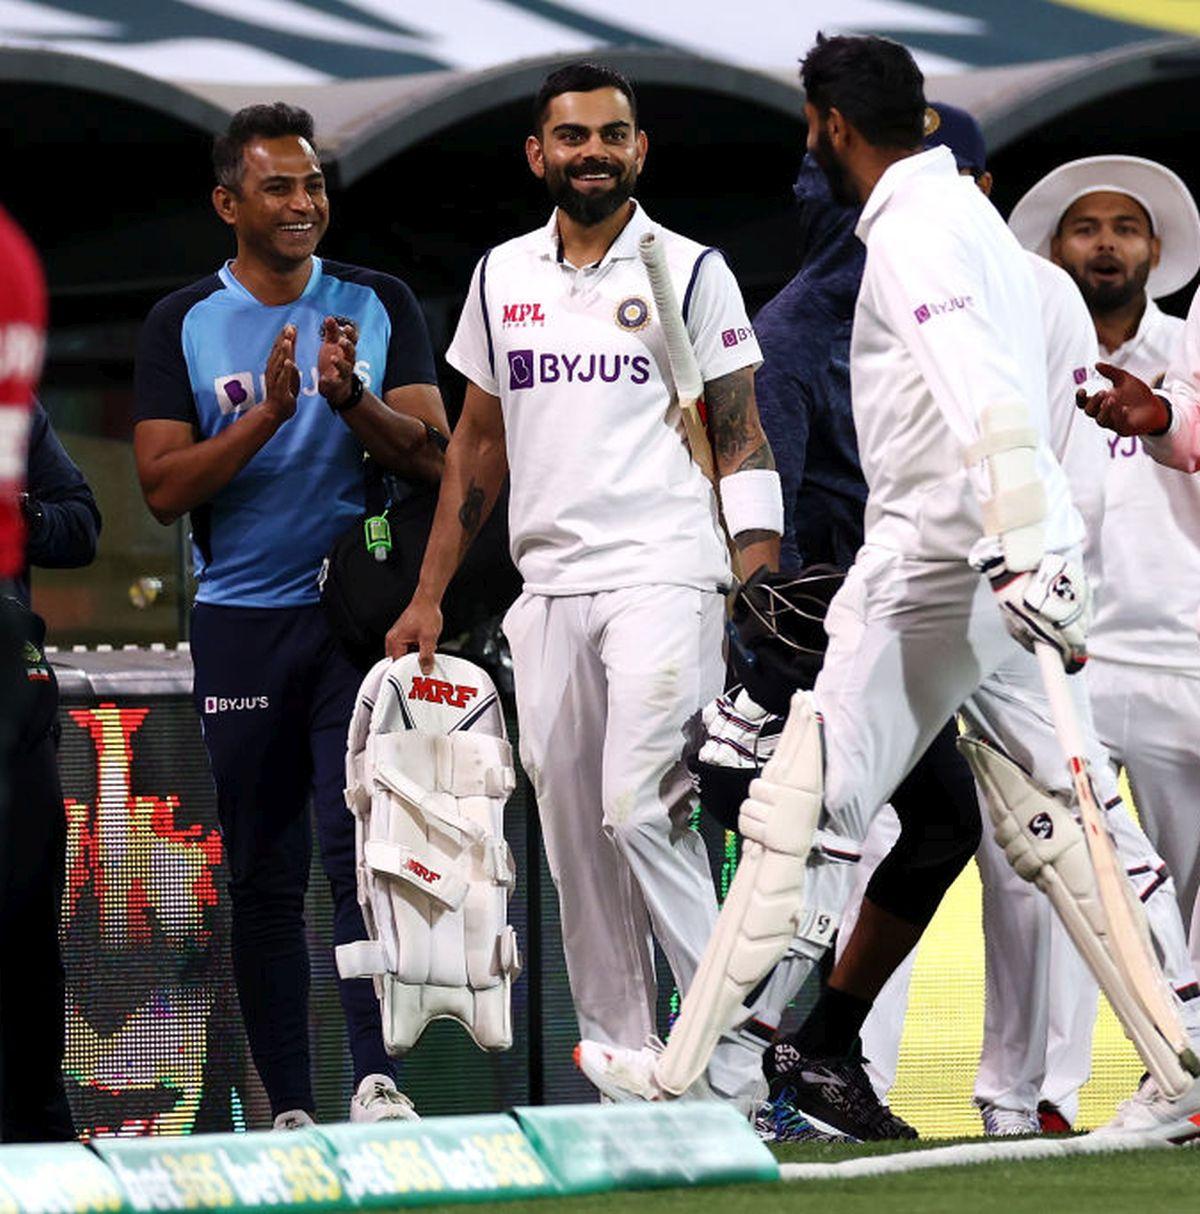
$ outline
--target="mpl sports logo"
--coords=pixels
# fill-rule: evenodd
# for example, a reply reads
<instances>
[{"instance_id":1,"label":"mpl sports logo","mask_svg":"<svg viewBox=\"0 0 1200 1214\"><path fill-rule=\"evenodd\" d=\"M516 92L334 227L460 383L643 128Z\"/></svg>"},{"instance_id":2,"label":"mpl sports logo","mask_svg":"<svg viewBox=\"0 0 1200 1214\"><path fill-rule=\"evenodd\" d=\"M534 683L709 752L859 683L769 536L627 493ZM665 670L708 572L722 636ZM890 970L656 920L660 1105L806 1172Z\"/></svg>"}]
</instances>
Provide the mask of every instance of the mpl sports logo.
<instances>
[{"instance_id":1,"label":"mpl sports logo","mask_svg":"<svg viewBox=\"0 0 1200 1214\"><path fill-rule=\"evenodd\" d=\"M634 385L644 385L650 378L651 360L648 355L623 353L601 354L579 354L536 352L532 349L521 349L508 352L511 391L532 389L538 384L583 384L598 380L605 383L616 383L623 379Z\"/></svg>"},{"instance_id":2,"label":"mpl sports logo","mask_svg":"<svg viewBox=\"0 0 1200 1214\"><path fill-rule=\"evenodd\" d=\"M913 314L918 324L923 324L932 319L958 311L965 310L974 306L974 301L971 295L953 296L943 301L926 304L922 304L915 309Z\"/></svg>"},{"instance_id":3,"label":"mpl sports logo","mask_svg":"<svg viewBox=\"0 0 1200 1214\"><path fill-rule=\"evenodd\" d=\"M517 327L527 327L533 325L545 325L546 318L540 301L531 303L502 304L502 327L506 329Z\"/></svg>"},{"instance_id":4,"label":"mpl sports logo","mask_svg":"<svg viewBox=\"0 0 1200 1214\"><path fill-rule=\"evenodd\" d=\"M232 697L204 696L204 713L208 715L230 712L257 711L268 709L270 705L268 695L255 696Z\"/></svg>"},{"instance_id":5,"label":"mpl sports logo","mask_svg":"<svg viewBox=\"0 0 1200 1214\"><path fill-rule=\"evenodd\" d=\"M467 685L456 685L436 678L421 676L414 676L409 694L409 699L442 704L457 708L464 708L469 701L478 695L478 688Z\"/></svg>"}]
</instances>

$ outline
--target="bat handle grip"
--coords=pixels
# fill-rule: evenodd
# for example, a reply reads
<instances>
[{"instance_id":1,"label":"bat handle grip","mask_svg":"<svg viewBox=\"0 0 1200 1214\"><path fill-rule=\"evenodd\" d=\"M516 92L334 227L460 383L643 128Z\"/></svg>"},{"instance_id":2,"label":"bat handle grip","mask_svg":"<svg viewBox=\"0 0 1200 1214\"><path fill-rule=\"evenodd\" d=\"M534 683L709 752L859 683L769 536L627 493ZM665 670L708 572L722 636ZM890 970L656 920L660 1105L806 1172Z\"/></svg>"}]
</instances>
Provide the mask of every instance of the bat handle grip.
<instances>
[{"instance_id":1,"label":"bat handle grip","mask_svg":"<svg viewBox=\"0 0 1200 1214\"><path fill-rule=\"evenodd\" d=\"M1059 652L1050 644L1040 641L1035 643L1035 652L1038 660L1056 734L1069 763L1072 758L1084 759L1087 753L1077 711L1071 695Z\"/></svg>"}]
</instances>

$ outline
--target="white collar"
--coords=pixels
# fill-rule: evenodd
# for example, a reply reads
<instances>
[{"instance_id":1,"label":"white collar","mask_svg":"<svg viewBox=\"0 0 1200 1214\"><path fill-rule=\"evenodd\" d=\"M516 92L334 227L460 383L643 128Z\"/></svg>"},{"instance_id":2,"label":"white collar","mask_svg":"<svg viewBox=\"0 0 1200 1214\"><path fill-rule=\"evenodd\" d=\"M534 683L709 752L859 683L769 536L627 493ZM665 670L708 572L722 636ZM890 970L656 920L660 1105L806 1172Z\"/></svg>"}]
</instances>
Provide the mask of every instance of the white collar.
<instances>
[{"instance_id":1,"label":"white collar","mask_svg":"<svg viewBox=\"0 0 1200 1214\"><path fill-rule=\"evenodd\" d=\"M957 169L953 155L945 145L906 157L891 164L880 177L863 207L855 232L861 241L866 242L871 228L895 192L911 178L925 174L958 177Z\"/></svg>"},{"instance_id":2,"label":"white collar","mask_svg":"<svg viewBox=\"0 0 1200 1214\"><path fill-rule=\"evenodd\" d=\"M634 259L639 256L639 244L641 236L647 232L654 230L655 226L636 199L632 199L634 211L605 254L596 265L603 265L610 261ZM560 262L564 260L557 222L558 211L556 207L541 230L539 254L543 257Z\"/></svg>"}]
</instances>

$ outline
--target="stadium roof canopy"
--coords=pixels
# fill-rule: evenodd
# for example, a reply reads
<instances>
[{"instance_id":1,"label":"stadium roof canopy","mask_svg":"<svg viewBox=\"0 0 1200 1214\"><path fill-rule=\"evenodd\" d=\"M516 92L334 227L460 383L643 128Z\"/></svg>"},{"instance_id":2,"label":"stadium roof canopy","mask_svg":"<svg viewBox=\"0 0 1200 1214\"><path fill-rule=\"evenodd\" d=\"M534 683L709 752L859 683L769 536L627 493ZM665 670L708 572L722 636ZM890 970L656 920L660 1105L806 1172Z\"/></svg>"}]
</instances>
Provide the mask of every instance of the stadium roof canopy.
<instances>
[{"instance_id":1,"label":"stadium roof canopy","mask_svg":"<svg viewBox=\"0 0 1200 1214\"><path fill-rule=\"evenodd\" d=\"M546 213L544 194L529 177L520 148L532 92L560 53L468 70L435 70L365 79L249 85L232 73L229 82L169 81L99 57L27 45L0 45L0 97L9 116L10 147L22 171L6 174L3 200L31 230L44 254L53 291L60 297L161 292L211 270L228 252L228 238L209 209L208 142L240 105L282 97L313 111L323 154L341 193L326 250L333 256L396 268L424 296L453 306L480 251ZM656 45L608 48L603 56L636 80L653 147L643 189L656 217L726 250L753 302L787 279L792 238L790 187L802 143L802 96L792 73L761 71ZM929 96L967 106L983 121L1000 181L996 196L1002 211L1044 170L1060 159L1107 150L1157 155L1189 177L1200 109L1178 102L1200 83L1200 42L1172 37L1065 58L930 77Z\"/></svg>"},{"instance_id":2,"label":"stadium roof canopy","mask_svg":"<svg viewBox=\"0 0 1200 1214\"><path fill-rule=\"evenodd\" d=\"M789 0L547 0L319 0L0 0L0 41L51 48L123 66L160 79L258 83L264 87L386 77L441 70L476 70L520 59L555 54L573 57L618 46L682 51L791 76L797 59L818 33L880 33L905 42L928 75L1097 53L1152 36L1154 30L1200 34L1197 6L1151 0Z\"/></svg>"}]
</instances>

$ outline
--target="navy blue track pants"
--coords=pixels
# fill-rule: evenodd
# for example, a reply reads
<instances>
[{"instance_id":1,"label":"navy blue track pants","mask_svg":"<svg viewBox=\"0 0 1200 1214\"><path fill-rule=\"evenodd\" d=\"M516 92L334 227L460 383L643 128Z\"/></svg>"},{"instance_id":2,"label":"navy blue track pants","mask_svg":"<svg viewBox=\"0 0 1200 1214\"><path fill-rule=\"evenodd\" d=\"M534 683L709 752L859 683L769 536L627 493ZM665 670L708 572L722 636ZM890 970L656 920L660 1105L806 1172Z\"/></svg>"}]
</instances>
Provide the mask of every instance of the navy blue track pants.
<instances>
[{"instance_id":1,"label":"navy blue track pants","mask_svg":"<svg viewBox=\"0 0 1200 1214\"><path fill-rule=\"evenodd\" d=\"M312 846L308 802L313 801L321 857L333 897L335 945L360 939L366 934L356 897L354 823L343 798L346 735L361 675L337 648L320 607L246 608L196 604L192 614L191 647L195 671L194 694L215 781L232 905L232 954L238 993L252 1055L275 1114L291 1109L314 1110L308 1035L309 962L303 915ZM383 1044L378 1003L369 980L338 980L357 1084L366 1074L392 1072Z\"/></svg>"}]
</instances>

